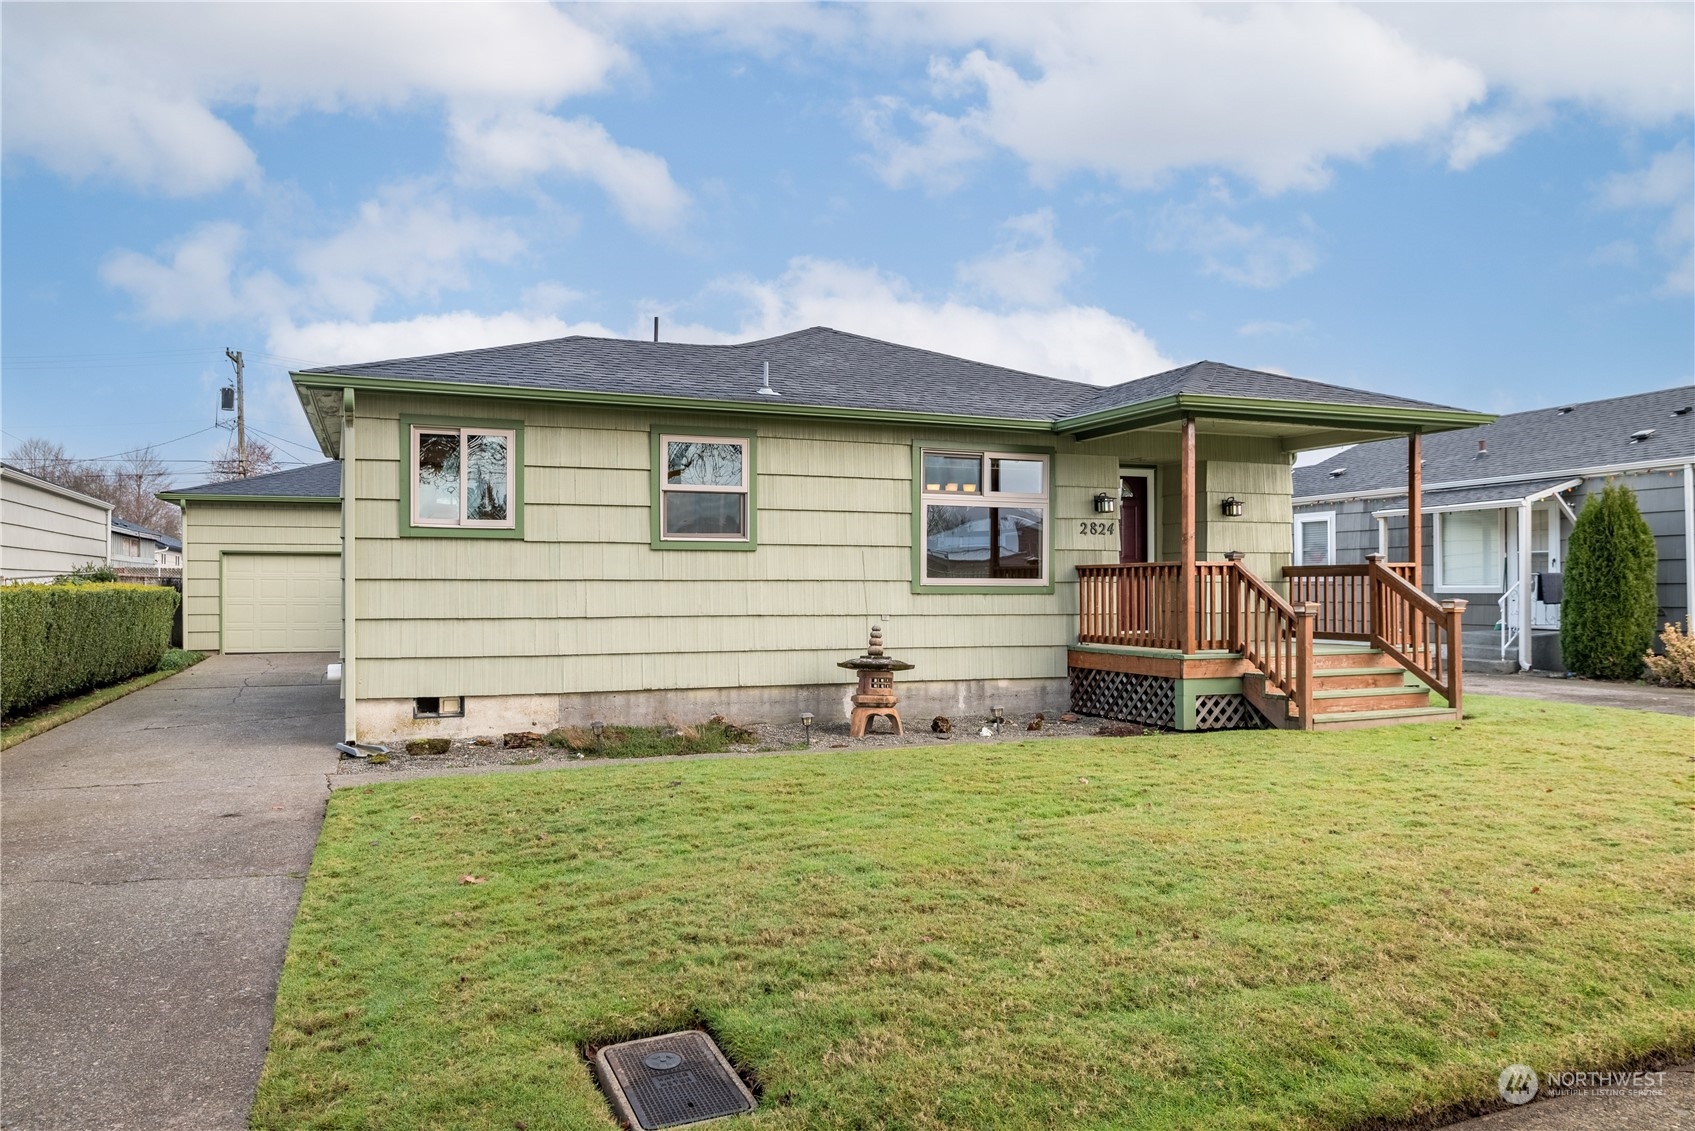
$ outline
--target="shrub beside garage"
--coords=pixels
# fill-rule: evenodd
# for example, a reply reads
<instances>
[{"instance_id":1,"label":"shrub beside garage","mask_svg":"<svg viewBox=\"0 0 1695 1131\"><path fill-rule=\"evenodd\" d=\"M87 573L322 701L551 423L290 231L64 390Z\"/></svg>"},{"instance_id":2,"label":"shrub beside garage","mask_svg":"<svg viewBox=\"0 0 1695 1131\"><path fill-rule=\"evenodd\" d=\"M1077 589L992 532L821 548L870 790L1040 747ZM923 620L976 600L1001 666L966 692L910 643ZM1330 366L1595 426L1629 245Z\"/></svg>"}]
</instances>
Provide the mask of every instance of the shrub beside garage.
<instances>
[{"instance_id":1,"label":"shrub beside garage","mask_svg":"<svg viewBox=\"0 0 1695 1131\"><path fill-rule=\"evenodd\" d=\"M114 683L156 669L169 644L173 618L180 596L170 587L99 583L87 584L8 585L0 588L0 714L9 718L47 702Z\"/></svg>"}]
</instances>

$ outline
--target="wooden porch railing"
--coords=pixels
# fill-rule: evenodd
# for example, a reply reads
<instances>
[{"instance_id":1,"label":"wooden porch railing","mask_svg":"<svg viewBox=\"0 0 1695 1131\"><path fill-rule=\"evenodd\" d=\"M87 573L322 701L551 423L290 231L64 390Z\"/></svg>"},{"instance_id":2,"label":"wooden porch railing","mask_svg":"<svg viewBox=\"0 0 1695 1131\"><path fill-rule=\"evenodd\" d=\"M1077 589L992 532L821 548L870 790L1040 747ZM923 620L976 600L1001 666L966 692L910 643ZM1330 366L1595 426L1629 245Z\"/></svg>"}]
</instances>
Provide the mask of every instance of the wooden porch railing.
<instances>
[{"instance_id":1,"label":"wooden porch railing","mask_svg":"<svg viewBox=\"0 0 1695 1131\"><path fill-rule=\"evenodd\" d=\"M1237 652L1265 676L1267 684L1286 695L1303 728L1312 726L1313 644L1315 637L1364 641L1385 652L1446 699L1454 711L1461 709L1461 622L1465 601L1436 602L1411 583L1412 563L1386 563L1373 554L1363 566L1287 567L1291 598L1287 601L1241 563L1241 555L1232 553L1223 562L1196 562L1192 589L1196 648ZM1079 565L1079 642L1170 649L1181 647L1182 570L1179 562Z\"/></svg>"},{"instance_id":2,"label":"wooden porch railing","mask_svg":"<svg viewBox=\"0 0 1695 1131\"><path fill-rule=\"evenodd\" d=\"M1395 657L1404 667L1445 698L1455 711L1462 709L1462 621L1467 602L1463 600L1438 602L1382 562L1380 555L1368 555L1367 571L1371 605L1371 644Z\"/></svg>"},{"instance_id":3,"label":"wooden porch railing","mask_svg":"<svg viewBox=\"0 0 1695 1131\"><path fill-rule=\"evenodd\" d=\"M1286 566L1282 572L1288 584L1290 605L1298 606L1308 603L1318 604L1320 611L1314 633L1319 637L1347 640L1370 641L1372 631L1370 585L1366 567L1362 565ZM1384 563L1384 568L1410 581L1416 567L1411 563Z\"/></svg>"},{"instance_id":4,"label":"wooden porch railing","mask_svg":"<svg viewBox=\"0 0 1695 1131\"><path fill-rule=\"evenodd\" d=\"M1079 642L1170 649L1179 648L1179 562L1085 565L1078 566L1080 597Z\"/></svg>"},{"instance_id":5,"label":"wooden porch railing","mask_svg":"<svg viewBox=\"0 0 1695 1131\"><path fill-rule=\"evenodd\" d=\"M1267 684L1283 692L1299 718L1302 729L1312 729L1312 662L1316 607L1305 605L1293 607L1242 564L1236 555L1227 564L1233 567L1233 619L1237 638L1236 649L1265 676Z\"/></svg>"}]
</instances>

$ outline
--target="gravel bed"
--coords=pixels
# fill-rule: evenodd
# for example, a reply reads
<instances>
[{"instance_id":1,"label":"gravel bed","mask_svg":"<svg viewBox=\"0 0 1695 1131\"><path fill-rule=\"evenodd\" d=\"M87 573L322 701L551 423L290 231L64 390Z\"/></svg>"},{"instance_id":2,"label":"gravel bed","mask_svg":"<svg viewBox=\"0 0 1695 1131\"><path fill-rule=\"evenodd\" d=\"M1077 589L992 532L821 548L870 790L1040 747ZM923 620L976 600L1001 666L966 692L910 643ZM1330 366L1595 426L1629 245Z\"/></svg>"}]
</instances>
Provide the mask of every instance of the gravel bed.
<instances>
[{"instance_id":1,"label":"gravel bed","mask_svg":"<svg viewBox=\"0 0 1695 1131\"><path fill-rule=\"evenodd\" d=\"M886 732L887 720L876 720L877 731L860 740L849 737L849 722L813 723L810 747L814 750L854 749L999 743L1096 736L1104 730L1111 736L1130 737L1116 732L1143 730L1148 734L1160 733L1158 728L1144 728L1088 716L1066 716L1076 721L1045 718L1039 730L1029 730L1030 716L1018 718L1008 717L999 728L991 727L987 737L981 733L987 721L955 718L953 733L933 733L929 719L907 727L904 736ZM592 761L639 761L644 759L598 759L547 746L511 749L501 747L501 736L486 736L482 745L473 739L455 740L447 752L437 755L409 755L399 743L383 762L344 757L337 771L341 774L384 776L413 772L512 766L558 767ZM729 754L797 752L807 749L805 729L798 721L775 724L755 724L750 727L758 741L730 747Z\"/></svg>"}]
</instances>

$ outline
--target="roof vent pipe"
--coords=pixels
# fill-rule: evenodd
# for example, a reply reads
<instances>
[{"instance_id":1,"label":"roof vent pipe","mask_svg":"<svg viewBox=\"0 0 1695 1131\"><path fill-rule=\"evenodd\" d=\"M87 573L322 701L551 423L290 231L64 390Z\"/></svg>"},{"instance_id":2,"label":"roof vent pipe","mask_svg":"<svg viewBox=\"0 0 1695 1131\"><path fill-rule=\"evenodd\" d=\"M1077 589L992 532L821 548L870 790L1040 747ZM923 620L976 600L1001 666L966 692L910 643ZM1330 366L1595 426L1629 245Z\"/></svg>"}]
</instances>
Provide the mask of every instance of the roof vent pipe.
<instances>
[{"instance_id":1,"label":"roof vent pipe","mask_svg":"<svg viewBox=\"0 0 1695 1131\"><path fill-rule=\"evenodd\" d=\"M653 323L653 341L657 344L659 341L659 328L660 320L659 316L654 316Z\"/></svg>"},{"instance_id":2,"label":"roof vent pipe","mask_svg":"<svg viewBox=\"0 0 1695 1131\"><path fill-rule=\"evenodd\" d=\"M1478 445L1477 458L1483 458L1488 456L1487 443L1487 439L1478 439Z\"/></svg>"},{"instance_id":3,"label":"roof vent pipe","mask_svg":"<svg viewBox=\"0 0 1695 1131\"><path fill-rule=\"evenodd\" d=\"M778 396L782 395L771 387L770 378L770 366L768 361L763 363L763 373L761 386L758 390L759 395L772 396Z\"/></svg>"}]
</instances>

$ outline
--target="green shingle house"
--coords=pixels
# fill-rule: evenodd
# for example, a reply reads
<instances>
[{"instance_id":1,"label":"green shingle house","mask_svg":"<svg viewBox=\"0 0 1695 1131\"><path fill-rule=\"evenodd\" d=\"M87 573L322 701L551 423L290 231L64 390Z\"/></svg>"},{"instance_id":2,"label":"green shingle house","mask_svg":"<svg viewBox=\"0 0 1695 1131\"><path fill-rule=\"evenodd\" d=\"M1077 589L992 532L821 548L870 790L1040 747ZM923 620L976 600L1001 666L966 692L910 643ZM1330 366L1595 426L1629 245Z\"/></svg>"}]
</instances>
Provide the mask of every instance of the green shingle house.
<instances>
[{"instance_id":1,"label":"green shingle house","mask_svg":"<svg viewBox=\"0 0 1695 1131\"><path fill-rule=\"evenodd\" d=\"M1477 425L1489 415L1206 362L1104 388L1026 373L825 328L729 346L579 338L299 371L291 376L323 454L340 464L340 632L347 738L487 734L568 724L698 720L716 712L744 721L846 716L851 685L837 663L863 650L869 626L881 623L890 651L915 665L898 687L907 718L1077 709L1168 726L1331 725L1450 715L1428 692L1458 699L1441 643L1447 613L1404 579L1415 565L1374 563L1333 581L1291 576L1291 463L1300 450ZM194 512L217 505L186 491L188 542L211 554Z\"/></svg>"}]
</instances>

